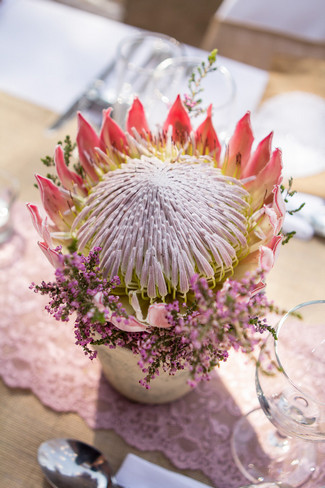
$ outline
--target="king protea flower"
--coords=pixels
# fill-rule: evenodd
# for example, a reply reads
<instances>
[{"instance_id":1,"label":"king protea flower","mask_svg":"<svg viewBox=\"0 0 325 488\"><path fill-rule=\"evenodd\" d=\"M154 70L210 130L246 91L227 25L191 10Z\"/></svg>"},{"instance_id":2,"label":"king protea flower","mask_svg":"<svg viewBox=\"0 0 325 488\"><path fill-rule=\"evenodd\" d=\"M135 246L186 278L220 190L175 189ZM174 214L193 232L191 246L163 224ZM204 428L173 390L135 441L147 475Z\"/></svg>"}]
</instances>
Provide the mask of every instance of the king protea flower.
<instances>
[{"instance_id":1,"label":"king protea flower","mask_svg":"<svg viewBox=\"0 0 325 488\"><path fill-rule=\"evenodd\" d=\"M116 291L130 314L128 321L112 317L112 322L122 330L141 331L151 326L169 327L166 315L166 304L176 299L180 304L191 299L190 279L196 274L206 279L211 289L219 290L228 277L240 280L248 272L271 269L282 238L281 231L285 208L280 189L282 163L280 150L271 151L272 132L252 152L253 138L249 112L239 121L224 156L211 119L211 105L203 123L194 131L188 113L178 95L160 131L156 135L150 131L141 102L136 98L128 114L125 133L112 118L110 109L105 111L99 136L82 115L78 114L77 146L84 175L82 178L66 166L62 146L57 146L54 159L60 187L41 175L36 176L44 209L48 217L43 218L35 205L28 205L35 226L42 239L39 245L53 266L59 266L57 245L68 246L72 241L77 242L78 251L87 254L96 247L101 247L100 265L104 278L120 277L120 285ZM101 297L97 296L96 301L100 305Z\"/></svg>"}]
</instances>

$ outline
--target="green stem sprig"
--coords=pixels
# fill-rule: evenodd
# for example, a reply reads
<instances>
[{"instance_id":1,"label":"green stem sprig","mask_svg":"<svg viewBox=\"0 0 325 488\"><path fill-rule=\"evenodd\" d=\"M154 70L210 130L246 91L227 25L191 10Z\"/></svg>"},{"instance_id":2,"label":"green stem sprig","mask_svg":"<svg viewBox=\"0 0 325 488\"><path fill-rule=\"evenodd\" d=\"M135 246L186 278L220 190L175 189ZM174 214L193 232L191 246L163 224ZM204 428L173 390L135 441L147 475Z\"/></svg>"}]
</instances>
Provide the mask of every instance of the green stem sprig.
<instances>
[{"instance_id":1,"label":"green stem sprig","mask_svg":"<svg viewBox=\"0 0 325 488\"><path fill-rule=\"evenodd\" d=\"M292 198L297 192L294 190L292 190L293 183L293 179L294 178L290 177L288 182L288 186L287 188L283 185L280 186L282 195L283 193L284 203L288 203L290 198ZM290 240L296 234L295 230L287 233L283 233L284 237L282 241L282 245L287 244ZM287 214L292 215L298 212L305 206L305 202L295 209L289 210L287 210Z\"/></svg>"},{"instance_id":2,"label":"green stem sprig","mask_svg":"<svg viewBox=\"0 0 325 488\"><path fill-rule=\"evenodd\" d=\"M184 94L183 102L189 113L193 116L197 116L205 112L207 109L200 106L202 103L202 99L200 95L204 90L201 85L202 80L210 73L218 69L215 65L217 57L217 49L215 49L208 55L208 62L202 61L202 63L194 69L188 81L188 87L189 93Z\"/></svg>"},{"instance_id":3,"label":"green stem sprig","mask_svg":"<svg viewBox=\"0 0 325 488\"><path fill-rule=\"evenodd\" d=\"M70 164L73 157L73 153L76 147L76 143L72 143L71 137L67 134L64 141L58 141L57 144L62 146L63 150L65 162L68 168ZM48 155L43 158L41 158L41 162L48 168L54 168L55 166L54 158ZM45 176L58 186L61 186L61 183L57 175L49 172ZM82 177L84 177L84 172L81 165L79 161L72 165L74 171ZM38 184L34 184L35 187L38 188Z\"/></svg>"}]
</instances>

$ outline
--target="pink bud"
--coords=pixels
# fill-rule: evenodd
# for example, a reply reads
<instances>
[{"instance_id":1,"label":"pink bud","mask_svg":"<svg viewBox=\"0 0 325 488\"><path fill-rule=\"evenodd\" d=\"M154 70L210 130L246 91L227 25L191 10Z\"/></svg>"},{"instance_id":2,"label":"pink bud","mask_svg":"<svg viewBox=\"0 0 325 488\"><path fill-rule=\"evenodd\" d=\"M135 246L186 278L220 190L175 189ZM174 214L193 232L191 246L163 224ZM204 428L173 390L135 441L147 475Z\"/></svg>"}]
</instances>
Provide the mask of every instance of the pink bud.
<instances>
[{"instance_id":1,"label":"pink bud","mask_svg":"<svg viewBox=\"0 0 325 488\"><path fill-rule=\"evenodd\" d=\"M167 133L169 126L172 126L173 131L172 136L174 141L182 141L188 137L192 130L191 122L188 113L181 100L180 95L178 95L174 103L170 109L166 120L163 126L163 131Z\"/></svg>"},{"instance_id":2,"label":"pink bud","mask_svg":"<svg viewBox=\"0 0 325 488\"><path fill-rule=\"evenodd\" d=\"M114 326L121 330L128 332L141 332L147 329L147 327L136 320L136 319L132 317L128 317L127 319L123 317L116 317L112 316L109 320L113 323Z\"/></svg>"},{"instance_id":3,"label":"pink bud","mask_svg":"<svg viewBox=\"0 0 325 488\"><path fill-rule=\"evenodd\" d=\"M232 176L240 176L242 168L244 168L249 160L251 148L254 140L250 120L250 114L248 111L243 118L238 122L234 133L229 142L228 160L226 158L223 170L224 174Z\"/></svg>"},{"instance_id":4,"label":"pink bud","mask_svg":"<svg viewBox=\"0 0 325 488\"><path fill-rule=\"evenodd\" d=\"M38 245L54 268L58 269L61 265L61 262L59 257L59 253L53 249L52 249L44 242L38 242Z\"/></svg>"},{"instance_id":5,"label":"pink bud","mask_svg":"<svg viewBox=\"0 0 325 488\"><path fill-rule=\"evenodd\" d=\"M46 245L51 246L52 246L52 240L47 220L47 216L44 220L40 215L39 210L37 206L32 204L27 204L27 208L28 208L31 214L33 224L36 230L40 236L45 241Z\"/></svg>"},{"instance_id":6,"label":"pink bud","mask_svg":"<svg viewBox=\"0 0 325 488\"><path fill-rule=\"evenodd\" d=\"M73 204L72 199L68 196L63 194L60 190L51 180L40 175L36 175L37 182L40 190L43 207L48 215L60 230L65 230L69 227L68 223L72 223L74 218L71 212L71 208Z\"/></svg>"},{"instance_id":7,"label":"pink bud","mask_svg":"<svg viewBox=\"0 0 325 488\"><path fill-rule=\"evenodd\" d=\"M212 122L212 105L210 105L207 112L207 117L203 122L197 129L195 135L197 147L198 146L202 145L202 150L200 151L204 155L207 151L213 154L216 160L219 161L221 150L221 146L214 128Z\"/></svg>"},{"instance_id":8,"label":"pink bud","mask_svg":"<svg viewBox=\"0 0 325 488\"><path fill-rule=\"evenodd\" d=\"M273 132L272 132L261 141L247 163L242 169L241 177L244 178L254 175L256 175L266 166L270 159L271 155L271 147Z\"/></svg>"},{"instance_id":9,"label":"pink bud","mask_svg":"<svg viewBox=\"0 0 325 488\"><path fill-rule=\"evenodd\" d=\"M65 162L63 150L61 144L56 147L54 158L57 173L60 180L62 184L67 190L74 191L75 185L82 190L83 194L87 194L83 186L83 181L81 177L76 173L69 170Z\"/></svg>"},{"instance_id":10,"label":"pink bud","mask_svg":"<svg viewBox=\"0 0 325 488\"><path fill-rule=\"evenodd\" d=\"M124 133L119 126L111 117L111 108L103 111L103 122L100 134L99 148L106 152L106 148L109 147L115 148L119 151L124 153L128 153L128 146L127 139Z\"/></svg>"},{"instance_id":11,"label":"pink bud","mask_svg":"<svg viewBox=\"0 0 325 488\"><path fill-rule=\"evenodd\" d=\"M31 214L32 220L34 227L40 236L42 236L42 227L43 219L40 214L39 211L39 209L37 205L28 203L27 205L26 205Z\"/></svg>"},{"instance_id":12,"label":"pink bud","mask_svg":"<svg viewBox=\"0 0 325 488\"><path fill-rule=\"evenodd\" d=\"M167 319L167 313L165 304L161 303L156 303L149 306L148 315L147 319L149 324L154 327L165 328L170 328L171 326Z\"/></svg>"},{"instance_id":13,"label":"pink bud","mask_svg":"<svg viewBox=\"0 0 325 488\"><path fill-rule=\"evenodd\" d=\"M278 148L273 152L269 161L265 167L261 170L253 181L251 181L245 185L251 195L252 201L254 206L254 210L262 205L264 201L266 203L271 203L273 199L272 193L275 185L279 185L281 181L282 177L282 159L281 152Z\"/></svg>"},{"instance_id":14,"label":"pink bud","mask_svg":"<svg viewBox=\"0 0 325 488\"><path fill-rule=\"evenodd\" d=\"M132 105L128 112L126 126L128 132L132 135L133 133L132 129L134 128L142 137L145 133L150 134L149 126L146 119L145 112L143 106L140 101L136 96Z\"/></svg>"},{"instance_id":15,"label":"pink bud","mask_svg":"<svg viewBox=\"0 0 325 488\"><path fill-rule=\"evenodd\" d=\"M84 170L88 176L92 181L97 182L99 178L96 172L96 159L95 148L99 146L99 139L96 133L92 127L80 113L78 113L78 133L76 138L79 154L80 161L82 166Z\"/></svg>"},{"instance_id":16,"label":"pink bud","mask_svg":"<svg viewBox=\"0 0 325 488\"><path fill-rule=\"evenodd\" d=\"M278 236L274 236L273 238L267 246L261 246L260 251L260 268L267 272L270 271L273 267L276 259L279 253L280 245L282 241L283 237L282 235Z\"/></svg>"}]
</instances>

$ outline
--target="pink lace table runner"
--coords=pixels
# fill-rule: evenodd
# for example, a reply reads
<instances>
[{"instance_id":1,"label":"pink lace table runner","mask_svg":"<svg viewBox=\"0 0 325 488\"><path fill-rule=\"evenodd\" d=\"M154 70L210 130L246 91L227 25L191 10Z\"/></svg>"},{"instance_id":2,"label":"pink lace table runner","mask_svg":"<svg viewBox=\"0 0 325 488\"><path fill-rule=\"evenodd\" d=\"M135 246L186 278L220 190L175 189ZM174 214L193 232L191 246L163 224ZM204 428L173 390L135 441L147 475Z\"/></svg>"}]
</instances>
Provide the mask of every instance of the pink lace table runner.
<instances>
[{"instance_id":1,"label":"pink lace table runner","mask_svg":"<svg viewBox=\"0 0 325 488\"><path fill-rule=\"evenodd\" d=\"M252 408L258 405L254 384L254 368L238 355L234 355L228 363L223 366L210 382L201 384L184 398L173 403L159 406L145 406L128 401L111 388L101 374L100 366L97 360L90 361L75 344L72 327L54 320L44 311L45 299L29 290L30 283L53 278L53 270L36 245L37 237L25 208L21 205L16 208L15 225L17 232L7 245L0 247L0 327L1 335L0 352L1 356L0 373L6 384L11 387L28 388L38 397L43 404L59 412L77 412L91 428L113 429L131 445L141 450L158 450L163 452L178 469L201 469L217 488L236 488L246 482L232 459L230 440L233 427L237 419ZM319 451L320 464L312 480L306 487L319 488L325 484L325 446L321 443Z\"/></svg>"}]
</instances>

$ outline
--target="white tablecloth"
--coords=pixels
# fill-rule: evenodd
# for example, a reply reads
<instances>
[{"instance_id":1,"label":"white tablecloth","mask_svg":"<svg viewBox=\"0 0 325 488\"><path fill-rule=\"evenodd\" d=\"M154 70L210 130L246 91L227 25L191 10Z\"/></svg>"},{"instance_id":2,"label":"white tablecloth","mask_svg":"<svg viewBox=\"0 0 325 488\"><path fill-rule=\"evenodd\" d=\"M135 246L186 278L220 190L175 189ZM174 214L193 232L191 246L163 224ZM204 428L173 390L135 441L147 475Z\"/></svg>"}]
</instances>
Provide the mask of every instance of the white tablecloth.
<instances>
[{"instance_id":1,"label":"white tablecloth","mask_svg":"<svg viewBox=\"0 0 325 488\"><path fill-rule=\"evenodd\" d=\"M220 22L228 22L243 26L251 27L269 32L279 33L286 36L291 36L295 38L311 42L321 43L325 43L325 4L324 0L230 0L226 0L221 5L216 14L217 17Z\"/></svg>"},{"instance_id":2,"label":"white tablecloth","mask_svg":"<svg viewBox=\"0 0 325 488\"><path fill-rule=\"evenodd\" d=\"M92 79L113 59L117 45L122 38L136 31L133 27L123 24L47 0L3 0L0 4L0 90L48 108L57 112L63 112L76 97L80 95ZM234 120L238 120L246 111L255 109L264 91L269 75L264 71L230 60L220 57L218 62L225 65L232 73L237 84L237 99ZM206 53L190 46L185 46L188 54L202 54L202 59L206 59Z\"/></svg>"}]
</instances>

